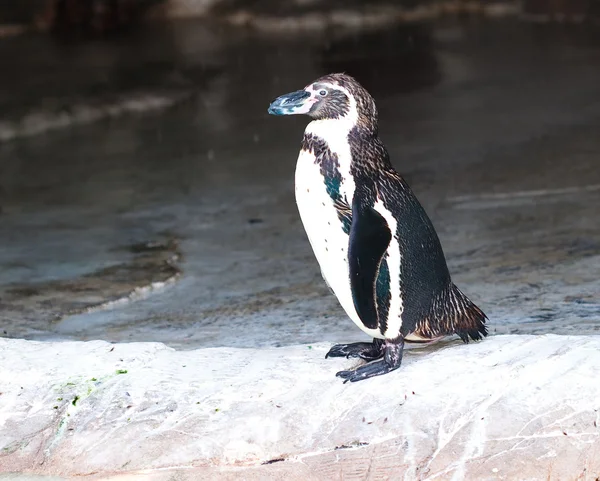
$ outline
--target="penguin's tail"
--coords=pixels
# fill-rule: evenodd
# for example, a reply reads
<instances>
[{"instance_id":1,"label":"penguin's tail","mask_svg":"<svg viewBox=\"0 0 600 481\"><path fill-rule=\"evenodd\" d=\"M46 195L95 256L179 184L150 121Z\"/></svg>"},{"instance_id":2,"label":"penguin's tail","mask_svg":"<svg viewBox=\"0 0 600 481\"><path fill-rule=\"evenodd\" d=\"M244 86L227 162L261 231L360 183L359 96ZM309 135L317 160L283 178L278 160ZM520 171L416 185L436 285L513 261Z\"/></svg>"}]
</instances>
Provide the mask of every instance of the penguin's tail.
<instances>
[{"instance_id":1,"label":"penguin's tail","mask_svg":"<svg viewBox=\"0 0 600 481\"><path fill-rule=\"evenodd\" d=\"M477 341L488 335L488 331L486 325L487 317L483 311L477 306L455 285L451 284L448 295L449 307L448 311L447 325L452 328L452 333L457 334L466 344L470 340Z\"/></svg>"},{"instance_id":2,"label":"penguin's tail","mask_svg":"<svg viewBox=\"0 0 600 481\"><path fill-rule=\"evenodd\" d=\"M487 317L458 287L451 283L434 297L429 311L417 324L413 334L422 339L431 340L450 335L457 334L466 344L471 340L480 340L488 334L486 323Z\"/></svg>"}]
</instances>

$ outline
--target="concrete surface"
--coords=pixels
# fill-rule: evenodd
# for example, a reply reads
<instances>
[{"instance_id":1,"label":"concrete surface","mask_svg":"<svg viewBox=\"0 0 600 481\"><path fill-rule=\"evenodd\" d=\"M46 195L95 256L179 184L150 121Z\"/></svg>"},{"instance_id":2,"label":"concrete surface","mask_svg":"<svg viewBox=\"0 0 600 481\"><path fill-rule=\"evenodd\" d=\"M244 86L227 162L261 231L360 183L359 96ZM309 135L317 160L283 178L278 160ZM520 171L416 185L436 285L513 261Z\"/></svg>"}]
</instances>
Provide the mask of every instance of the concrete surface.
<instances>
[{"instance_id":1,"label":"concrete surface","mask_svg":"<svg viewBox=\"0 0 600 481\"><path fill-rule=\"evenodd\" d=\"M157 471L169 467L182 479L195 473L212 480L237 473L243 479L329 480L334 479L561 479L594 479L600 471L600 336L545 336L495 336L484 342L465 346L457 340L407 352L401 371L357 384L344 384L333 374L356 361L324 358L330 344L254 350L233 348L176 351L158 343L112 344L100 341L56 343L0 340L0 383L2 387L0 461L4 470L65 476L93 475L104 478L113 473L146 471L154 474L149 479L173 479L173 473Z\"/></svg>"},{"instance_id":2,"label":"concrete surface","mask_svg":"<svg viewBox=\"0 0 600 481\"><path fill-rule=\"evenodd\" d=\"M272 362L290 362L292 353L305 353L298 359L323 369L322 387L342 390L320 353L331 343L365 340L360 331L348 320L323 282L293 204L293 172L305 119L273 119L265 111L270 101L279 94L301 87L325 72L345 71L358 77L374 96L380 111L380 128L395 165L408 180L436 224L455 282L489 314L491 334L587 335L563 338L494 337L474 346L456 347L465 364L475 353L490 355L504 338L518 344L534 338L544 349L561 344L595 346L600 331L600 39L594 30L519 25L511 22L414 26L371 34L268 37L248 32L217 29L191 22L138 34L154 38L164 48L147 49L139 36L108 43L56 48L57 56L47 56L33 38L8 50L14 60L12 71L37 72L43 58L54 83L11 82L3 114L7 123L29 112L10 99L29 98L32 110L44 112L45 98L53 105L83 100L106 101L90 87L101 71L119 99L141 86L151 95L168 89L187 96L177 107L76 126L69 122L51 132L0 142L0 333L5 354L50 349L59 357L71 344L49 344L48 347L15 339L40 341L158 342L189 354L156 349L200 363L222 351L224 357L214 365L226 371L228 352L256 359L263 367L260 383ZM28 371L46 374L48 384L58 372L45 369L46 358L32 357ZM358 459L375 459L377 452L348 450L348 466L364 466ZM446 355L432 347L423 360L421 376L433 368L424 361ZM580 373L597 367L594 357L578 358ZM374 384L361 384L349 396L369 396ZM468 439L458 437L452 449L468 450ZM80 85L81 99L60 86ZM89 66L91 58L104 58L96 71ZM590 404L597 376L589 376ZM393 378L399 386L406 381L401 370ZM60 74L68 51L72 64ZM109 390L103 403L118 402ZM133 86L114 79L134 77ZM0 426L0 435L12 435L5 425ZM14 413L0 396L0 407ZM287 464L272 464L287 474Z\"/></svg>"}]
</instances>

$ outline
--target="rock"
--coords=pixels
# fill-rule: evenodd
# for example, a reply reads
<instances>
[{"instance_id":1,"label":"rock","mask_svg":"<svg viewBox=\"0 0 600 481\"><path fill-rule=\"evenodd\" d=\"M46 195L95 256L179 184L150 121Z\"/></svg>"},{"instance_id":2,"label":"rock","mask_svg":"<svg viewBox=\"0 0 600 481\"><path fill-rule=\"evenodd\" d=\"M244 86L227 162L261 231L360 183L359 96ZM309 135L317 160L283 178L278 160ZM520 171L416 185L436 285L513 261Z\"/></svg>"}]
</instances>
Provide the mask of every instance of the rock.
<instances>
[{"instance_id":1,"label":"rock","mask_svg":"<svg viewBox=\"0 0 600 481\"><path fill-rule=\"evenodd\" d=\"M102 341L80 342L38 342L0 338L0 471L64 476L87 475L123 477L143 470L152 479L184 478L196 473L230 480L243 473L245 479L345 479L352 474L361 480L403 475L410 479L573 479L580 475L592 479L600 474L600 336L510 336L493 336L484 341L467 345L451 340L406 352L402 368L391 374L353 384L343 384L334 372L354 365L354 360L324 359L329 343L266 349L213 348L179 352L159 343L112 344Z\"/></svg>"}]
</instances>

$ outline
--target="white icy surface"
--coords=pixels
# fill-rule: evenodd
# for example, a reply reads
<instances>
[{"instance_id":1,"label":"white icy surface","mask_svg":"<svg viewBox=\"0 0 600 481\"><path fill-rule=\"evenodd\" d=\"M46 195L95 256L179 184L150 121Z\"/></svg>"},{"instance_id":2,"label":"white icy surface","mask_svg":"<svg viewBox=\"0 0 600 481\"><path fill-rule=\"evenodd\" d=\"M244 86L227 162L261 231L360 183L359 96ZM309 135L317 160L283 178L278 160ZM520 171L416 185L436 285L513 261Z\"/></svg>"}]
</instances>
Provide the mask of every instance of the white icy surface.
<instances>
[{"instance_id":1,"label":"white icy surface","mask_svg":"<svg viewBox=\"0 0 600 481\"><path fill-rule=\"evenodd\" d=\"M38 342L0 338L0 471L57 475L104 474L185 467L220 473L246 471L249 479L263 479L270 471L290 479L333 479L344 475L369 480L392 473L413 479L518 479L576 479L594 479L600 472L600 336L511 336L493 336L482 342L467 345L451 340L424 348L407 350L401 369L391 374L353 384L343 384L334 374L357 363L352 360L323 358L331 344L322 344L259 349L220 348L177 351L159 343L112 344L102 341L78 342ZM286 460L262 466L262 462L282 458Z\"/></svg>"}]
</instances>

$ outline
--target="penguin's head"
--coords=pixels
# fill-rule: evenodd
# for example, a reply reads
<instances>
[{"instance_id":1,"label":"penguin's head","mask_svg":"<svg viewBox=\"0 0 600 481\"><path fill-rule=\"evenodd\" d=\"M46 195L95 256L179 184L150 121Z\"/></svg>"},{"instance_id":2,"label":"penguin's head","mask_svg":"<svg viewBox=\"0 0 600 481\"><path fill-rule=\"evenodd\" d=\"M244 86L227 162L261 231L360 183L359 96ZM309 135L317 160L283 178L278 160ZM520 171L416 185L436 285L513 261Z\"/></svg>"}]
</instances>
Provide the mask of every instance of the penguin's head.
<instances>
[{"instance_id":1,"label":"penguin's head","mask_svg":"<svg viewBox=\"0 0 600 481\"><path fill-rule=\"evenodd\" d=\"M305 114L316 120L330 119L335 120L348 120L370 130L377 130L377 111L373 97L352 77L346 74L336 73L324 76L314 81L303 89L283 95L274 100L269 107L268 113L274 115L288 115Z\"/></svg>"}]
</instances>

